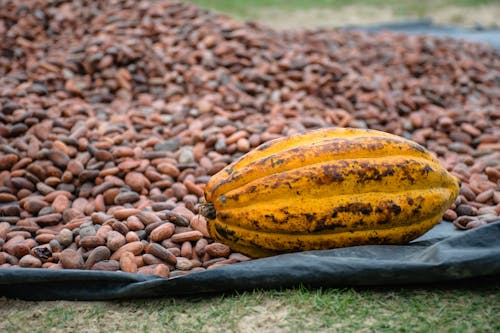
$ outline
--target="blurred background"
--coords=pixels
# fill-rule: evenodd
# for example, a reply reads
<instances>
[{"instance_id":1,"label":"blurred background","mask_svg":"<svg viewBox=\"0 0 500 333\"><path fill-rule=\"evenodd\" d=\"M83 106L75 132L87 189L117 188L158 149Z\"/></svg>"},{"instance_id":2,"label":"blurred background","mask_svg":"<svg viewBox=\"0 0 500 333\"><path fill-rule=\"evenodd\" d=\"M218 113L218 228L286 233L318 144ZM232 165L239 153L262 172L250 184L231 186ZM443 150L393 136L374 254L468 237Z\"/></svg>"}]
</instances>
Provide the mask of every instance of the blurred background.
<instances>
[{"instance_id":1,"label":"blurred background","mask_svg":"<svg viewBox=\"0 0 500 333\"><path fill-rule=\"evenodd\" d=\"M331 27L374 24L422 19L431 19L435 24L456 25L470 27L486 27L491 28L500 26L500 0L421 0L417 1L409 0L391 0L387 1L381 0L285 0L246 0L242 1L226 0L196 0L190 1L204 8L211 9L228 15L239 20L249 20L259 22L276 29Z\"/></svg>"}]
</instances>

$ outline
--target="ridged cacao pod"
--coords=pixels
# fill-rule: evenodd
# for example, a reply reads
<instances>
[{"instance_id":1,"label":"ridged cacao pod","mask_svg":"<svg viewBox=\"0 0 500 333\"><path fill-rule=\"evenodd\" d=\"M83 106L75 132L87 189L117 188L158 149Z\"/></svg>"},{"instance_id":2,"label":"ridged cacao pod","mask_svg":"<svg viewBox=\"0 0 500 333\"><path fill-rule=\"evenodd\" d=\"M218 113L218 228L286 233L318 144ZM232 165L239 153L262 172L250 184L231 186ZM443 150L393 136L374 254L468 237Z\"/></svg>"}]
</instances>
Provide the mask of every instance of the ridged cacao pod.
<instances>
[{"instance_id":1,"label":"ridged cacao pod","mask_svg":"<svg viewBox=\"0 0 500 333\"><path fill-rule=\"evenodd\" d=\"M390 134L373 130L327 128L273 140L258 147L229 165L211 178L205 189L206 204L202 208L202 212L208 219L208 228L211 236L235 250L253 257L262 257L279 253L372 244L404 244L420 236L439 222L444 212L451 206L458 194L460 181L445 170L433 155L415 142Z\"/></svg>"}]
</instances>

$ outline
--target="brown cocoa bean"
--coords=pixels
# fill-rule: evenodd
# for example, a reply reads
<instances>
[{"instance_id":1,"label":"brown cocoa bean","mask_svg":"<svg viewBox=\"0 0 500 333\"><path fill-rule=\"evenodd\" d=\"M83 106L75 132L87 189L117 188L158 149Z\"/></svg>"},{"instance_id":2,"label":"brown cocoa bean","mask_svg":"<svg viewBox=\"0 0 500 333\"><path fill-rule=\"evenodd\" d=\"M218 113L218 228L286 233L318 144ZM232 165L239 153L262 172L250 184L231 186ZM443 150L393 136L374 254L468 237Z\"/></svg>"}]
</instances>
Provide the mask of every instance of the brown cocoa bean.
<instances>
[{"instance_id":1,"label":"brown cocoa bean","mask_svg":"<svg viewBox=\"0 0 500 333\"><path fill-rule=\"evenodd\" d=\"M180 255L188 259L192 259L193 252L193 248L191 242L187 241L183 243L182 244L180 252Z\"/></svg>"},{"instance_id":2,"label":"brown cocoa bean","mask_svg":"<svg viewBox=\"0 0 500 333\"><path fill-rule=\"evenodd\" d=\"M129 208L125 208L115 211L114 214L113 214L116 219L121 220L128 218L130 216L139 214L141 211L137 209Z\"/></svg>"},{"instance_id":3,"label":"brown cocoa bean","mask_svg":"<svg viewBox=\"0 0 500 333\"><path fill-rule=\"evenodd\" d=\"M83 269L84 265L84 261L82 256L76 251L68 248L68 249L63 250L60 254L59 258L60 262L61 263L63 268L68 269Z\"/></svg>"},{"instance_id":4,"label":"brown cocoa bean","mask_svg":"<svg viewBox=\"0 0 500 333\"><path fill-rule=\"evenodd\" d=\"M483 203L487 202L488 201L492 198L493 198L494 191L492 188L481 193L476 196L476 202Z\"/></svg>"},{"instance_id":5,"label":"brown cocoa bean","mask_svg":"<svg viewBox=\"0 0 500 333\"><path fill-rule=\"evenodd\" d=\"M49 244L46 244L34 247L30 250L31 255L32 255L38 258L43 262L45 262L48 260L52 258L52 250Z\"/></svg>"},{"instance_id":6,"label":"brown cocoa bean","mask_svg":"<svg viewBox=\"0 0 500 333\"><path fill-rule=\"evenodd\" d=\"M158 171L162 174L165 174L170 176L174 178L176 178L179 176L180 172L178 168L174 165L169 163L161 163L156 167Z\"/></svg>"},{"instance_id":7,"label":"brown cocoa bean","mask_svg":"<svg viewBox=\"0 0 500 333\"><path fill-rule=\"evenodd\" d=\"M129 172L125 177L125 183L134 191L139 193L145 188L146 180L144 176L140 173L136 172Z\"/></svg>"},{"instance_id":8,"label":"brown cocoa bean","mask_svg":"<svg viewBox=\"0 0 500 333\"><path fill-rule=\"evenodd\" d=\"M114 271L116 271L120 269L120 265L118 261L116 260L104 260L102 261L96 262L91 268L91 270Z\"/></svg>"},{"instance_id":9,"label":"brown cocoa bean","mask_svg":"<svg viewBox=\"0 0 500 333\"><path fill-rule=\"evenodd\" d=\"M134 254L130 252L126 252L121 255L119 262L121 270L125 272L134 273L138 271L138 268L136 263Z\"/></svg>"},{"instance_id":10,"label":"brown cocoa bean","mask_svg":"<svg viewBox=\"0 0 500 333\"><path fill-rule=\"evenodd\" d=\"M235 260L239 262L243 262L251 260L252 259L240 253L232 253L229 255L229 259Z\"/></svg>"},{"instance_id":11,"label":"brown cocoa bean","mask_svg":"<svg viewBox=\"0 0 500 333\"><path fill-rule=\"evenodd\" d=\"M456 219L457 217L457 213L454 211L450 209L449 209L444 213L443 218L448 221L452 221Z\"/></svg>"},{"instance_id":12,"label":"brown cocoa bean","mask_svg":"<svg viewBox=\"0 0 500 333\"><path fill-rule=\"evenodd\" d=\"M19 158L18 157L16 154L7 154L3 155L0 155L0 171L5 170L10 170L13 165L17 162Z\"/></svg>"},{"instance_id":13,"label":"brown cocoa bean","mask_svg":"<svg viewBox=\"0 0 500 333\"><path fill-rule=\"evenodd\" d=\"M111 255L110 259L113 260L119 260L122 254L126 252L130 252L134 254L134 255L138 255L142 253L144 249L144 244L139 241L137 242L127 243L121 247L115 252Z\"/></svg>"},{"instance_id":14,"label":"brown cocoa bean","mask_svg":"<svg viewBox=\"0 0 500 333\"><path fill-rule=\"evenodd\" d=\"M206 247L208 245L208 241L204 238L202 238L196 242L194 249L194 251L197 255L197 256L201 258L202 257L205 255Z\"/></svg>"},{"instance_id":15,"label":"brown cocoa bean","mask_svg":"<svg viewBox=\"0 0 500 333\"><path fill-rule=\"evenodd\" d=\"M55 239L56 236L53 234L45 233L47 234L41 234L36 236L35 239L38 243L43 244L49 243L51 240Z\"/></svg>"},{"instance_id":16,"label":"brown cocoa bean","mask_svg":"<svg viewBox=\"0 0 500 333\"><path fill-rule=\"evenodd\" d=\"M111 254L110 250L105 246L98 246L92 250L88 256L86 261L85 262L84 269L90 269L95 263L109 259Z\"/></svg>"},{"instance_id":17,"label":"brown cocoa bean","mask_svg":"<svg viewBox=\"0 0 500 333\"><path fill-rule=\"evenodd\" d=\"M122 246L126 244L126 238L120 233L116 231L112 230L112 231L107 232L107 246L111 251L115 251L122 247Z\"/></svg>"},{"instance_id":18,"label":"brown cocoa bean","mask_svg":"<svg viewBox=\"0 0 500 333\"><path fill-rule=\"evenodd\" d=\"M136 215L139 220L147 226L151 224L156 222L160 222L161 220L156 214L152 212L142 211L137 214Z\"/></svg>"},{"instance_id":19,"label":"brown cocoa bean","mask_svg":"<svg viewBox=\"0 0 500 333\"><path fill-rule=\"evenodd\" d=\"M165 263L165 262L151 254L147 253L142 255L143 263L146 265L161 264Z\"/></svg>"},{"instance_id":20,"label":"brown cocoa bean","mask_svg":"<svg viewBox=\"0 0 500 333\"><path fill-rule=\"evenodd\" d=\"M70 203L69 199L66 196L62 195L58 195L54 200L52 204L52 211L55 213L61 213L65 210L70 207Z\"/></svg>"},{"instance_id":21,"label":"brown cocoa bean","mask_svg":"<svg viewBox=\"0 0 500 333\"><path fill-rule=\"evenodd\" d=\"M62 229L56 237L56 239L61 245L66 246L67 246L73 242L73 233L71 230L64 228L66 229Z\"/></svg>"},{"instance_id":22,"label":"brown cocoa bean","mask_svg":"<svg viewBox=\"0 0 500 333\"><path fill-rule=\"evenodd\" d=\"M132 231L129 231L125 236L126 242L129 243L137 241L140 241L140 239L136 232Z\"/></svg>"},{"instance_id":23,"label":"brown cocoa bean","mask_svg":"<svg viewBox=\"0 0 500 333\"><path fill-rule=\"evenodd\" d=\"M150 236L151 241L156 242L160 242L164 240L165 239L169 238L173 235L175 231L175 227L174 224L168 222L161 225L160 225L151 231Z\"/></svg>"},{"instance_id":24,"label":"brown cocoa bean","mask_svg":"<svg viewBox=\"0 0 500 333\"><path fill-rule=\"evenodd\" d=\"M191 218L190 223L191 227L196 230L202 233L203 237L210 238L210 235L208 231L206 218L204 216L200 215L196 215Z\"/></svg>"},{"instance_id":25,"label":"brown cocoa bean","mask_svg":"<svg viewBox=\"0 0 500 333\"><path fill-rule=\"evenodd\" d=\"M149 265L139 268L138 273L145 274L153 275L157 275L165 278L169 277L169 271L168 266L167 266L163 264L155 264L153 265Z\"/></svg>"},{"instance_id":26,"label":"brown cocoa bean","mask_svg":"<svg viewBox=\"0 0 500 333\"><path fill-rule=\"evenodd\" d=\"M0 193L0 203L16 201L17 199L17 197L15 195L7 193Z\"/></svg>"},{"instance_id":27,"label":"brown cocoa bean","mask_svg":"<svg viewBox=\"0 0 500 333\"><path fill-rule=\"evenodd\" d=\"M151 254L168 263L174 265L176 264L177 260L176 256L172 254L169 250L156 243L150 243L150 244L146 246L145 251L146 253Z\"/></svg>"},{"instance_id":28,"label":"brown cocoa bean","mask_svg":"<svg viewBox=\"0 0 500 333\"><path fill-rule=\"evenodd\" d=\"M223 244L215 242L206 246L205 249L206 253L213 257L227 257L230 255L231 251L229 247Z\"/></svg>"},{"instance_id":29,"label":"brown cocoa bean","mask_svg":"<svg viewBox=\"0 0 500 333\"><path fill-rule=\"evenodd\" d=\"M182 270L185 271L191 270L193 268L193 264L192 263L189 259L183 257L179 257L177 258L177 262L175 265L176 269Z\"/></svg>"},{"instance_id":30,"label":"brown cocoa bean","mask_svg":"<svg viewBox=\"0 0 500 333\"><path fill-rule=\"evenodd\" d=\"M225 266L233 264L239 262L233 259L226 259L207 266L207 270L215 269L216 268Z\"/></svg>"},{"instance_id":31,"label":"brown cocoa bean","mask_svg":"<svg viewBox=\"0 0 500 333\"><path fill-rule=\"evenodd\" d=\"M171 240L176 243L182 243L186 241L196 241L202 238L204 234L196 230L194 231L189 231L181 233L175 234L171 237Z\"/></svg>"},{"instance_id":32,"label":"brown cocoa bean","mask_svg":"<svg viewBox=\"0 0 500 333\"><path fill-rule=\"evenodd\" d=\"M144 224L140 221L138 217L133 215L133 216L128 217L127 219L124 223L128 230L135 231L143 230L145 228Z\"/></svg>"},{"instance_id":33,"label":"brown cocoa bean","mask_svg":"<svg viewBox=\"0 0 500 333\"><path fill-rule=\"evenodd\" d=\"M81 238L79 243L81 247L88 248L86 249L91 249L96 247L104 245L106 243L104 239L100 237L96 236L87 236L82 238Z\"/></svg>"},{"instance_id":34,"label":"brown cocoa bean","mask_svg":"<svg viewBox=\"0 0 500 333\"><path fill-rule=\"evenodd\" d=\"M7 234L10 228L10 223L6 222L0 222L0 238L4 239L4 241L7 237Z\"/></svg>"},{"instance_id":35,"label":"brown cocoa bean","mask_svg":"<svg viewBox=\"0 0 500 333\"><path fill-rule=\"evenodd\" d=\"M41 260L29 254L25 255L19 260L19 265L20 267L39 268L43 265L42 264Z\"/></svg>"}]
</instances>

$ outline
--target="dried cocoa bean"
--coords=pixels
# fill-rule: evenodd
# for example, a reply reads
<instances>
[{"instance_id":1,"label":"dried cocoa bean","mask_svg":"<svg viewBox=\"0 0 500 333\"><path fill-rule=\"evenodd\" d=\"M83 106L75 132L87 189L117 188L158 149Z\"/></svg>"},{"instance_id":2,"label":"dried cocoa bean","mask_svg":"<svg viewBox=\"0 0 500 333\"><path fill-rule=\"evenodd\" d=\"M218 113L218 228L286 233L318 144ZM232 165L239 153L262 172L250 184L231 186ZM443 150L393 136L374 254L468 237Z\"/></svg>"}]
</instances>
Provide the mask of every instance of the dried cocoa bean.
<instances>
[{"instance_id":1,"label":"dried cocoa bean","mask_svg":"<svg viewBox=\"0 0 500 333\"><path fill-rule=\"evenodd\" d=\"M125 272L133 273L137 272L138 269L134 254L130 252L126 252L121 255L119 262L121 270Z\"/></svg>"},{"instance_id":2,"label":"dried cocoa bean","mask_svg":"<svg viewBox=\"0 0 500 333\"><path fill-rule=\"evenodd\" d=\"M228 257L231 251L229 247L226 245L219 243L215 242L206 246L205 249L206 253L213 257Z\"/></svg>"},{"instance_id":3,"label":"dried cocoa bean","mask_svg":"<svg viewBox=\"0 0 500 333\"><path fill-rule=\"evenodd\" d=\"M76 251L68 248L68 249L63 250L60 254L59 259L61 264L63 268L70 269L82 269L84 266L84 260L82 256Z\"/></svg>"}]
</instances>

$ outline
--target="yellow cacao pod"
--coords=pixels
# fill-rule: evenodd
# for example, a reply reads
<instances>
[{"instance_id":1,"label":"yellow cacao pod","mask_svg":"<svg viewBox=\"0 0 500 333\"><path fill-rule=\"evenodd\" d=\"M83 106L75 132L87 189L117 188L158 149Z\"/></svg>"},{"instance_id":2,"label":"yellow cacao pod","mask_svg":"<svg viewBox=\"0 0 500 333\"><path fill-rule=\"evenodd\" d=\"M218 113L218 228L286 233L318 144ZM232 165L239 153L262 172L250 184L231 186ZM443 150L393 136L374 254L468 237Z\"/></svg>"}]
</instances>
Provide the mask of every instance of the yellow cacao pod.
<instances>
[{"instance_id":1,"label":"yellow cacao pod","mask_svg":"<svg viewBox=\"0 0 500 333\"><path fill-rule=\"evenodd\" d=\"M446 209L450 207L458 194L460 181L445 170L433 155L415 142L390 134L374 130L327 128L273 140L260 146L232 163L211 178L205 189L206 202L202 210L208 221L210 236L235 250L255 258L279 253L372 244L403 244L417 238L438 223Z\"/></svg>"}]
</instances>

